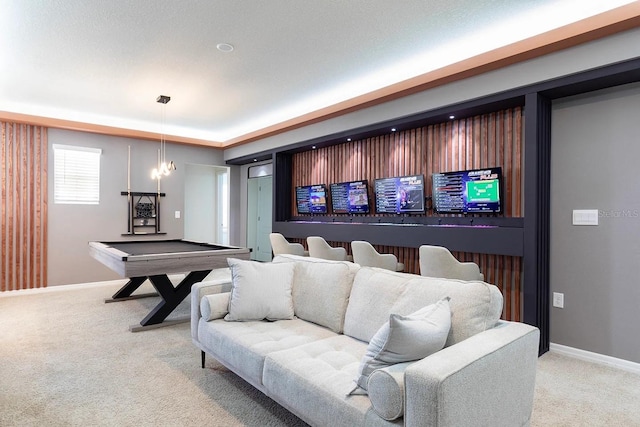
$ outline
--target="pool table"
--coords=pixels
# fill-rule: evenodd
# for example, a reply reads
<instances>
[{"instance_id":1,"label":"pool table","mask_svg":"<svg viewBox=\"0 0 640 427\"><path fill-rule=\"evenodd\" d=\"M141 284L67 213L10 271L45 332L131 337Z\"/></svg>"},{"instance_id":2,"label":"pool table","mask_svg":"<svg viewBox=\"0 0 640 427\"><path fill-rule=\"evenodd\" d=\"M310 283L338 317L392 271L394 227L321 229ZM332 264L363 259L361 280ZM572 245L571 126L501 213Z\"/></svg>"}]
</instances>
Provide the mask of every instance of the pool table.
<instances>
[{"instance_id":1,"label":"pool table","mask_svg":"<svg viewBox=\"0 0 640 427\"><path fill-rule=\"evenodd\" d=\"M132 332L160 326L171 312L189 295L192 285L202 280L214 269L227 267L227 257L249 259L250 249L246 248L204 243L179 239L169 240L121 241L111 242L89 242L90 255L129 281L106 302L112 302L150 296L146 294L132 296L133 292L137 289L148 279L163 299L140 323L141 327L131 327ZM178 285L174 286L168 277L168 273L188 273Z\"/></svg>"}]
</instances>

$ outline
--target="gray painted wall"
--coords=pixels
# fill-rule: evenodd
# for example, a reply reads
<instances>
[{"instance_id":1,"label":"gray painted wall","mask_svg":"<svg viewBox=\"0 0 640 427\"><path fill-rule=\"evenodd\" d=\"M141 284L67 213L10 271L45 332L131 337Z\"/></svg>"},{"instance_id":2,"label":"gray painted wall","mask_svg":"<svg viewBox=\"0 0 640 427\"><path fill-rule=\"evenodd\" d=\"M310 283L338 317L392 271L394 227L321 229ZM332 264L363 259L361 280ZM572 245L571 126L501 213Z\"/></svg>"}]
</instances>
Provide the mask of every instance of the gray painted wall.
<instances>
[{"instance_id":1,"label":"gray painted wall","mask_svg":"<svg viewBox=\"0 0 640 427\"><path fill-rule=\"evenodd\" d=\"M48 285L55 285L91 282L120 278L116 274L88 255L88 242L94 240L105 241L124 240L134 238L120 235L127 232L127 198L119 193L127 190L127 147L131 145L131 191L155 192L157 188L155 180L150 179L150 173L156 163L159 142L138 140L49 128L48 137L49 146L48 219ZM66 205L53 203L53 155L52 144L75 145L102 149L101 166L100 205ZM211 148L172 144L167 144L167 160L174 160L178 169L161 181L161 191L168 195L161 200L161 230L167 233L163 238L182 238L184 230L183 219L174 219L174 211L184 211L184 181L185 163L193 163L224 166L223 151ZM232 190L231 205L230 243L238 245L241 224L232 213L239 210L239 199ZM239 167L231 167L231 188L238 188L240 184ZM159 235L147 238L160 238Z\"/></svg>"},{"instance_id":2,"label":"gray painted wall","mask_svg":"<svg viewBox=\"0 0 640 427\"><path fill-rule=\"evenodd\" d=\"M638 270L640 263L640 184L638 162L640 158L640 83L559 100L553 104L552 122L551 229L551 259L550 282L551 292L564 293L564 308L551 308L550 339L555 343L640 363L640 342L637 331L640 324L640 280ZM572 209L599 209L599 226L572 226Z\"/></svg>"}]
</instances>

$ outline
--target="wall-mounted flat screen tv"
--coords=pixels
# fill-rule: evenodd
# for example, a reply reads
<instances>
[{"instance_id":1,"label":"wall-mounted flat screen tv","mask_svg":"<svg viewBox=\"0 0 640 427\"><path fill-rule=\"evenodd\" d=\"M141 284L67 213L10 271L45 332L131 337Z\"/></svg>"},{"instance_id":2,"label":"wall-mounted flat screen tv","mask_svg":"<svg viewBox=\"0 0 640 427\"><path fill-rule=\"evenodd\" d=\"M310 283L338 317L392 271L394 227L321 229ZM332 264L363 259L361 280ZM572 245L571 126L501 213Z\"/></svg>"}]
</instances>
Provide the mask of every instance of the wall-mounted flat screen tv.
<instances>
[{"instance_id":1,"label":"wall-mounted flat screen tv","mask_svg":"<svg viewBox=\"0 0 640 427\"><path fill-rule=\"evenodd\" d=\"M339 183L331 183L330 190L333 213L346 213L350 214L365 213L369 213L368 187L366 179L359 181L355 181Z\"/></svg>"},{"instance_id":2,"label":"wall-mounted flat screen tv","mask_svg":"<svg viewBox=\"0 0 640 427\"><path fill-rule=\"evenodd\" d=\"M482 169L439 173L433 173L433 193L432 198L435 211L441 213L501 213L503 208L502 197L502 167L494 167Z\"/></svg>"},{"instance_id":3,"label":"wall-mounted flat screen tv","mask_svg":"<svg viewBox=\"0 0 640 427\"><path fill-rule=\"evenodd\" d=\"M296 202L298 214L327 214L327 190L325 184L317 184L319 185L302 186L296 187Z\"/></svg>"},{"instance_id":4,"label":"wall-mounted flat screen tv","mask_svg":"<svg viewBox=\"0 0 640 427\"><path fill-rule=\"evenodd\" d=\"M376 201L376 213L424 213L424 202L425 198L424 189L424 175L409 176L375 179L374 190Z\"/></svg>"}]
</instances>

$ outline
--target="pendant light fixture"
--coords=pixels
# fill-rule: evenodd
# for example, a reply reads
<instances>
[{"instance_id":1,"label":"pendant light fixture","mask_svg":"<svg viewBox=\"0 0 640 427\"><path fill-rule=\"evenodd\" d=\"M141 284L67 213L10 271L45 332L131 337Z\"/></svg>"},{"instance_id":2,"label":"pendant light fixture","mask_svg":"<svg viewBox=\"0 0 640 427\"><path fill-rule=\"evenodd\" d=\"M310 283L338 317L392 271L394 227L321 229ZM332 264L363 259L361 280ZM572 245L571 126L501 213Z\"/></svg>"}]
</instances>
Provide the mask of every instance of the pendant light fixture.
<instances>
[{"instance_id":1,"label":"pendant light fixture","mask_svg":"<svg viewBox=\"0 0 640 427\"><path fill-rule=\"evenodd\" d=\"M166 163L166 142L164 130L165 117L166 113L166 105L171 99L169 96L161 95L157 98L157 102L161 104L161 127L160 148L158 151L158 166L152 170L151 177L154 179L160 180L164 176L168 176L172 170L177 169L173 161Z\"/></svg>"}]
</instances>

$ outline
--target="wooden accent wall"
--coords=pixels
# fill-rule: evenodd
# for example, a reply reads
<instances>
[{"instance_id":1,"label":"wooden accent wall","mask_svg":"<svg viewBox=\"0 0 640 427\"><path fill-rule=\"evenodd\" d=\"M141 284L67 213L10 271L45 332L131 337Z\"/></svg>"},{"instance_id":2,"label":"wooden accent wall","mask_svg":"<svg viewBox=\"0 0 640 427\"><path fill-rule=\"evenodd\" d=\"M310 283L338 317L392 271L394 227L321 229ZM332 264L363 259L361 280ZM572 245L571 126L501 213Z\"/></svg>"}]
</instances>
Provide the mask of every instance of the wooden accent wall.
<instances>
[{"instance_id":1,"label":"wooden accent wall","mask_svg":"<svg viewBox=\"0 0 640 427\"><path fill-rule=\"evenodd\" d=\"M294 154L292 160L292 188L303 185L326 184L365 179L369 180L369 196L373 205L373 181L378 178L423 174L425 178L425 196L431 196L431 173L497 166L502 166L504 179L505 217L519 217L523 216L522 195L522 178L523 110L519 107L494 113L403 131L396 132L319 149ZM296 216L295 191L292 191L292 216ZM372 205L372 215L381 216L390 214L376 214Z\"/></svg>"},{"instance_id":2,"label":"wooden accent wall","mask_svg":"<svg viewBox=\"0 0 640 427\"><path fill-rule=\"evenodd\" d=\"M494 284L501 290L504 300L502 318L506 320L522 321L522 270L523 266L521 257L481 254L472 254L460 252L453 252L453 255L459 260L463 262L469 261L474 262L479 265L481 271L485 276L484 280L488 283Z\"/></svg>"},{"instance_id":3,"label":"wooden accent wall","mask_svg":"<svg viewBox=\"0 0 640 427\"><path fill-rule=\"evenodd\" d=\"M504 217L522 217L524 212L523 201L523 109L519 107L497 112L423 127L395 132L324 148L293 154L292 159L292 216L297 216L294 190L296 186L331 183L367 179L369 183L369 194L372 216L394 216L390 214L379 214L375 212L373 182L378 178L421 174L425 175L425 196L431 196L431 173L442 172L498 166L502 166L504 181ZM521 299L522 261L520 257L455 252L455 256L461 261L473 261L479 265L487 282L497 285L501 290L505 299L503 319L521 321L522 308ZM419 274L418 249L414 248L373 245L380 253L394 253L405 266L405 272ZM333 246L344 246L350 254L350 242L328 242ZM290 239L306 245L304 239ZM435 214L445 217L459 214ZM426 215L435 215L428 210ZM332 214L338 216L346 214Z\"/></svg>"},{"instance_id":4,"label":"wooden accent wall","mask_svg":"<svg viewBox=\"0 0 640 427\"><path fill-rule=\"evenodd\" d=\"M1 129L0 150L0 246L0 291L45 287L47 274L47 131L44 127L4 122L0 122Z\"/></svg>"}]
</instances>

